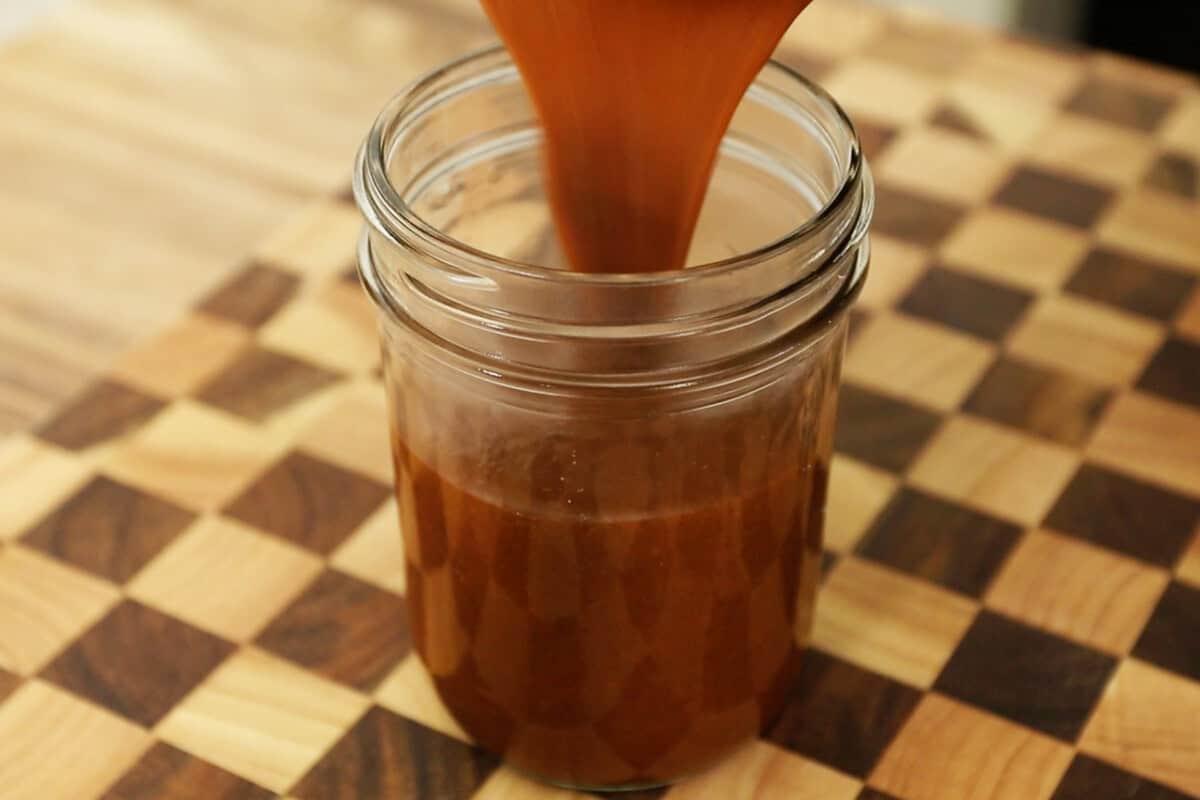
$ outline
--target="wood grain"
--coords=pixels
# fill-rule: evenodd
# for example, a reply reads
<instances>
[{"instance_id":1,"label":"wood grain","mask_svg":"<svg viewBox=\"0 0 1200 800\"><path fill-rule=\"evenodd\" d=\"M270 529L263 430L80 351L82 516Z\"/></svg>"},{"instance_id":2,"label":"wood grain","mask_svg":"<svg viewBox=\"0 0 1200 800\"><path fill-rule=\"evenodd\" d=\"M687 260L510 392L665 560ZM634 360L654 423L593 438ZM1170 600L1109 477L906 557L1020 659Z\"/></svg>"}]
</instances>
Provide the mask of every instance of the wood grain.
<instances>
[{"instance_id":1,"label":"wood grain","mask_svg":"<svg viewBox=\"0 0 1200 800\"><path fill-rule=\"evenodd\" d=\"M159 742L149 749L131 770L103 795L101 800L269 800L274 796L271 792L166 744Z\"/></svg>"},{"instance_id":2,"label":"wood grain","mask_svg":"<svg viewBox=\"0 0 1200 800\"><path fill-rule=\"evenodd\" d=\"M345 470L303 453L294 452L273 466L227 507L226 512L229 516L285 538L321 554L328 554L346 539L390 494L387 486L363 475Z\"/></svg>"},{"instance_id":3,"label":"wood grain","mask_svg":"<svg viewBox=\"0 0 1200 800\"><path fill-rule=\"evenodd\" d=\"M0 50L0 103L7 111L0 149L22 156L9 160L0 205L0 432L25 428L74 393L119 352L150 334L236 269L252 246L315 195L331 191L345 180L355 149L369 120L398 86L419 72L490 38L480 12L468 1L399 3L388 0L304 0L280 14L274 6L222 0L89 0L74 4Z\"/></svg>"},{"instance_id":4,"label":"wood grain","mask_svg":"<svg viewBox=\"0 0 1200 800\"><path fill-rule=\"evenodd\" d=\"M114 587L24 547L8 546L0 550L0 667L20 675L32 675L68 643L104 614L120 595Z\"/></svg>"},{"instance_id":5,"label":"wood grain","mask_svg":"<svg viewBox=\"0 0 1200 800\"><path fill-rule=\"evenodd\" d=\"M387 797L435 797L447 800L467 800L496 766L495 758L376 706L364 715L296 787L292 793L301 800L348 800L364 796Z\"/></svg>"},{"instance_id":6,"label":"wood grain","mask_svg":"<svg viewBox=\"0 0 1200 800\"><path fill-rule=\"evenodd\" d=\"M1168 582L1167 573L1089 545L1047 532L1031 531L1025 538L1006 564L985 599L988 606L1027 623L1118 655L1129 653Z\"/></svg>"},{"instance_id":7,"label":"wood grain","mask_svg":"<svg viewBox=\"0 0 1200 800\"><path fill-rule=\"evenodd\" d=\"M95 479L22 538L24 543L88 571L124 583L168 544L192 521L193 515L178 507L100 476Z\"/></svg>"},{"instance_id":8,"label":"wood grain","mask_svg":"<svg viewBox=\"0 0 1200 800\"><path fill-rule=\"evenodd\" d=\"M947 796L972 800L1048 800L1071 759L1071 747L937 694L930 694L925 697L871 776L871 784L901 797L913 800L941 800Z\"/></svg>"},{"instance_id":9,"label":"wood grain","mask_svg":"<svg viewBox=\"0 0 1200 800\"><path fill-rule=\"evenodd\" d=\"M5 758L0 758L0 781L6 798L13 800L44 800L49 797L92 797L102 792L136 761L153 740L146 731L130 722L81 700L67 692L40 681L29 681L0 708L0 742L22 741L21 747L5 747Z\"/></svg>"},{"instance_id":10,"label":"wood grain","mask_svg":"<svg viewBox=\"0 0 1200 800\"><path fill-rule=\"evenodd\" d=\"M262 632L257 641L262 647L297 663L318 674L364 690L374 689L411 651L409 624L399 597L336 571L327 571L317 579Z\"/></svg>"},{"instance_id":11,"label":"wood grain","mask_svg":"<svg viewBox=\"0 0 1200 800\"><path fill-rule=\"evenodd\" d=\"M1146 776L1192 795L1200 794L1200 727L1200 687L1168 672L1131 659L1123 664L1111 683L1080 739L1081 750L1132 772Z\"/></svg>"},{"instance_id":12,"label":"wood grain","mask_svg":"<svg viewBox=\"0 0 1200 800\"><path fill-rule=\"evenodd\" d=\"M42 677L145 726L152 726L178 703L234 649L230 643L192 627L172 617L135 602L125 600L64 651L41 672Z\"/></svg>"},{"instance_id":13,"label":"wood grain","mask_svg":"<svg viewBox=\"0 0 1200 800\"><path fill-rule=\"evenodd\" d=\"M970 627L977 607L968 599L902 574L855 558L839 560L824 585L812 639L814 645L847 661L913 686L926 687L932 685L963 634Z\"/></svg>"},{"instance_id":14,"label":"wood grain","mask_svg":"<svg viewBox=\"0 0 1200 800\"><path fill-rule=\"evenodd\" d=\"M368 701L363 696L256 649L245 649L229 660L159 724L156 731L161 738L232 773L275 791L284 791L298 780L364 711Z\"/></svg>"}]
</instances>

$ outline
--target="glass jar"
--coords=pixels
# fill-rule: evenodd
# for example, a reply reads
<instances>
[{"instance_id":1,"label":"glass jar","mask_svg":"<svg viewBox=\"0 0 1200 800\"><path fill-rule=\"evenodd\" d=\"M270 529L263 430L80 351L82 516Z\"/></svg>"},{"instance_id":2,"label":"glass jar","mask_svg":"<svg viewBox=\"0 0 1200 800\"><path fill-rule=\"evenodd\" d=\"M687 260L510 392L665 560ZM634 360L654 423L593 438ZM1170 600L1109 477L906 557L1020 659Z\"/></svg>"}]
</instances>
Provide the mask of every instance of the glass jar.
<instances>
[{"instance_id":1,"label":"glass jar","mask_svg":"<svg viewBox=\"0 0 1200 800\"><path fill-rule=\"evenodd\" d=\"M826 93L781 64L766 67L739 108L721 149L687 269L643 274L583 274L565 270L542 187L539 127L514 65L500 47L466 56L418 80L388 105L367 137L356 164L355 194L368 223L358 253L362 279L380 311L412 640L449 711L475 740L535 777L579 788L628 788L666 783L703 768L758 733L781 707L811 625L820 559L825 498L846 314L866 275L872 185L851 123Z\"/></svg>"}]
</instances>

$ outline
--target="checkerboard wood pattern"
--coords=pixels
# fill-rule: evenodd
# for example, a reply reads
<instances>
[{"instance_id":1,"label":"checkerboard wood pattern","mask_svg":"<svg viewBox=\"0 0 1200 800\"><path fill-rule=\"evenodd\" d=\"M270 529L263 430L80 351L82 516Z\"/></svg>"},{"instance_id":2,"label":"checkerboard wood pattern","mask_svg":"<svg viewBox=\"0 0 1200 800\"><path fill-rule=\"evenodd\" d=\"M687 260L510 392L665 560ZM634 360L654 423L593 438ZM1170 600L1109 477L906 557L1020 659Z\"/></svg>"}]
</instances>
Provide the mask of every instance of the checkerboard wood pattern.
<instances>
[{"instance_id":1,"label":"checkerboard wood pattern","mask_svg":"<svg viewBox=\"0 0 1200 800\"><path fill-rule=\"evenodd\" d=\"M1200 797L1200 83L1105 55L1075 52L827 2L815 5L781 51L839 97L858 121L880 185L874 263L849 344L828 515L826 573L812 646L783 714L758 741L702 776L641 797L816 800L1076 800L1115 796L1151 800ZM410 645L403 608L404 558L390 476L373 311L350 273L358 215L344 195L321 200L261 245L235 277L39 428L0 445L0 798L191 798L568 798L576 794L534 785L473 746L440 704Z\"/></svg>"}]
</instances>

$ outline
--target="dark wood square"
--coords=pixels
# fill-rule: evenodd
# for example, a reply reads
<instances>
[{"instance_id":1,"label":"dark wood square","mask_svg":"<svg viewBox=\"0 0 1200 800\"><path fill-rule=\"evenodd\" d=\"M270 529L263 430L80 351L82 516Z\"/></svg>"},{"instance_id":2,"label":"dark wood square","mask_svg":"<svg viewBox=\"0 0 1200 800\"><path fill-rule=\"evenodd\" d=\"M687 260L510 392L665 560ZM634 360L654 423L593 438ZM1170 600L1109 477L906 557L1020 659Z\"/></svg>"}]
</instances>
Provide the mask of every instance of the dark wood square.
<instances>
[{"instance_id":1,"label":"dark wood square","mask_svg":"<svg viewBox=\"0 0 1200 800\"><path fill-rule=\"evenodd\" d=\"M357 265L352 265L338 275L342 282L354 285L359 285L361 281Z\"/></svg>"},{"instance_id":2,"label":"dark wood square","mask_svg":"<svg viewBox=\"0 0 1200 800\"><path fill-rule=\"evenodd\" d=\"M41 439L69 450L81 450L121 436L147 421L167 404L162 400L112 380L102 380L94 385L39 428L37 434Z\"/></svg>"},{"instance_id":3,"label":"dark wood square","mask_svg":"<svg viewBox=\"0 0 1200 800\"><path fill-rule=\"evenodd\" d=\"M1115 195L1111 189L1029 167L1022 167L1016 171L1007 183L999 189L993 200L999 205L1019 210L1071 226L1086 229L1093 225L1110 204Z\"/></svg>"},{"instance_id":4,"label":"dark wood square","mask_svg":"<svg viewBox=\"0 0 1200 800\"><path fill-rule=\"evenodd\" d=\"M959 272L935 266L925 273L898 306L901 310L989 340L997 341L1003 338L1031 304L1033 297L1030 293Z\"/></svg>"},{"instance_id":5,"label":"dark wood square","mask_svg":"<svg viewBox=\"0 0 1200 800\"><path fill-rule=\"evenodd\" d=\"M23 543L118 583L124 583L156 555L196 518L193 514L166 501L101 476L94 479L61 506L24 535Z\"/></svg>"},{"instance_id":6,"label":"dark wood square","mask_svg":"<svg viewBox=\"0 0 1200 800\"><path fill-rule=\"evenodd\" d=\"M1146 367L1137 384L1137 388L1177 402L1200 407L1200 345L1184 339L1171 337L1167 339Z\"/></svg>"},{"instance_id":7,"label":"dark wood square","mask_svg":"<svg viewBox=\"0 0 1200 800\"><path fill-rule=\"evenodd\" d=\"M126 599L43 670L42 677L148 727L155 724L235 649L232 644L158 611Z\"/></svg>"},{"instance_id":8,"label":"dark wood square","mask_svg":"<svg viewBox=\"0 0 1200 800\"><path fill-rule=\"evenodd\" d=\"M801 673L782 713L767 731L766 738L784 747L859 777L865 777L873 768L884 750L906 721L923 694L918 690L810 648L802 657Z\"/></svg>"},{"instance_id":9,"label":"dark wood square","mask_svg":"<svg viewBox=\"0 0 1200 800\"><path fill-rule=\"evenodd\" d=\"M978 597L986 590L996 572L1020 537L1021 530L1016 526L927 495L910 488L904 488L897 494L864 535L856 548L859 554L874 561L929 580L956 591Z\"/></svg>"},{"instance_id":10,"label":"dark wood square","mask_svg":"<svg viewBox=\"0 0 1200 800\"><path fill-rule=\"evenodd\" d=\"M1050 800L1100 800L1105 797L1117 800L1189 800L1189 797L1145 778L1137 776L1099 760L1081 753L1076 755Z\"/></svg>"},{"instance_id":11,"label":"dark wood square","mask_svg":"<svg viewBox=\"0 0 1200 800\"><path fill-rule=\"evenodd\" d=\"M1168 96L1140 90L1126 84L1118 83L1093 76L1067 102L1065 108L1070 111L1107 122L1145 132L1151 132L1157 129L1172 107L1173 101Z\"/></svg>"},{"instance_id":12,"label":"dark wood square","mask_svg":"<svg viewBox=\"0 0 1200 800\"><path fill-rule=\"evenodd\" d=\"M936 681L935 690L1068 742L1073 742L1085 723L1117 663L1114 658L1050 634L1034 629L985 609L981 611Z\"/></svg>"},{"instance_id":13,"label":"dark wood square","mask_svg":"<svg viewBox=\"0 0 1200 800\"><path fill-rule=\"evenodd\" d=\"M1045 524L1054 529L1157 565L1169 568L1173 566L1188 543L1200 515L1200 502L1090 464L1083 464L1046 518Z\"/></svg>"},{"instance_id":14,"label":"dark wood square","mask_svg":"<svg viewBox=\"0 0 1200 800\"><path fill-rule=\"evenodd\" d=\"M317 673L367 691L372 690L411 650L409 625L401 597L334 570L328 570L320 576L258 636L258 642L261 646Z\"/></svg>"},{"instance_id":15,"label":"dark wood square","mask_svg":"<svg viewBox=\"0 0 1200 800\"><path fill-rule=\"evenodd\" d=\"M939 427L941 419L938 414L848 383L840 389L838 416L835 434L835 447L838 451L887 470L900 473L907 469Z\"/></svg>"},{"instance_id":16,"label":"dark wood square","mask_svg":"<svg viewBox=\"0 0 1200 800\"><path fill-rule=\"evenodd\" d=\"M1191 200L1200 199L1200 167L1197 162L1188 157L1173 153L1163 153L1149 170L1144 181L1145 185Z\"/></svg>"},{"instance_id":17,"label":"dark wood square","mask_svg":"<svg viewBox=\"0 0 1200 800\"><path fill-rule=\"evenodd\" d=\"M1072 446L1081 446L1086 442L1112 396L1111 391L1074 376L1051 370L1005 355L994 362L963 405L965 411Z\"/></svg>"},{"instance_id":18,"label":"dark wood square","mask_svg":"<svg viewBox=\"0 0 1200 800\"><path fill-rule=\"evenodd\" d=\"M855 119L855 128L858 134L863 154L869 159L876 159L883 151L896 137L898 133L897 128L865 119Z\"/></svg>"},{"instance_id":19,"label":"dark wood square","mask_svg":"<svg viewBox=\"0 0 1200 800\"><path fill-rule=\"evenodd\" d=\"M21 685L22 680L19 677L1 668L0 669L0 704Z\"/></svg>"},{"instance_id":20,"label":"dark wood square","mask_svg":"<svg viewBox=\"0 0 1200 800\"><path fill-rule=\"evenodd\" d=\"M894 796L868 786L863 788L855 800L900 800Z\"/></svg>"},{"instance_id":21,"label":"dark wood square","mask_svg":"<svg viewBox=\"0 0 1200 800\"><path fill-rule=\"evenodd\" d=\"M1170 321L1186 300L1196 281L1193 277L1164 266L1127 253L1102 247L1092 251L1064 286L1067 292L1161 321Z\"/></svg>"},{"instance_id":22,"label":"dark wood square","mask_svg":"<svg viewBox=\"0 0 1200 800\"><path fill-rule=\"evenodd\" d=\"M301 800L357 800L361 798L437 798L441 800L468 800L497 767L498 760L493 756L379 707L372 707L309 772L289 794Z\"/></svg>"},{"instance_id":23,"label":"dark wood square","mask_svg":"<svg viewBox=\"0 0 1200 800\"><path fill-rule=\"evenodd\" d=\"M333 372L290 356L252 345L220 373L197 391L196 396L207 403L255 421L261 421L276 412L336 382L339 377Z\"/></svg>"},{"instance_id":24,"label":"dark wood square","mask_svg":"<svg viewBox=\"0 0 1200 800\"><path fill-rule=\"evenodd\" d=\"M933 198L893 188L881 184L876 187L876 207L871 230L933 249L954 229L965 216L965 209Z\"/></svg>"},{"instance_id":25,"label":"dark wood square","mask_svg":"<svg viewBox=\"0 0 1200 800\"><path fill-rule=\"evenodd\" d=\"M977 141L991 141L991 137L974 120L961 110L950 104L944 104L937 107L929 118L929 122L931 126L956 133Z\"/></svg>"},{"instance_id":26,"label":"dark wood square","mask_svg":"<svg viewBox=\"0 0 1200 800\"><path fill-rule=\"evenodd\" d=\"M200 311L249 327L259 327L268 320L293 297L299 287L299 280L296 276L262 264L253 264L235 275L205 299L199 306Z\"/></svg>"},{"instance_id":27,"label":"dark wood square","mask_svg":"<svg viewBox=\"0 0 1200 800\"><path fill-rule=\"evenodd\" d=\"M1133 650L1136 657L1200 682L1200 589L1176 581L1171 583L1165 591Z\"/></svg>"},{"instance_id":28,"label":"dark wood square","mask_svg":"<svg viewBox=\"0 0 1200 800\"><path fill-rule=\"evenodd\" d=\"M837 564L839 559L837 554L828 550L824 550L821 555L820 572L822 582L827 578Z\"/></svg>"},{"instance_id":29,"label":"dark wood square","mask_svg":"<svg viewBox=\"0 0 1200 800\"><path fill-rule=\"evenodd\" d=\"M273 466L229 505L224 514L323 554L328 554L346 539L390 494L389 488L362 474L344 469L299 451L293 451Z\"/></svg>"},{"instance_id":30,"label":"dark wood square","mask_svg":"<svg viewBox=\"0 0 1200 800\"><path fill-rule=\"evenodd\" d=\"M229 773L205 761L159 741L145 753L135 766L102 796L100 800L270 800L275 797L274 793Z\"/></svg>"}]
</instances>

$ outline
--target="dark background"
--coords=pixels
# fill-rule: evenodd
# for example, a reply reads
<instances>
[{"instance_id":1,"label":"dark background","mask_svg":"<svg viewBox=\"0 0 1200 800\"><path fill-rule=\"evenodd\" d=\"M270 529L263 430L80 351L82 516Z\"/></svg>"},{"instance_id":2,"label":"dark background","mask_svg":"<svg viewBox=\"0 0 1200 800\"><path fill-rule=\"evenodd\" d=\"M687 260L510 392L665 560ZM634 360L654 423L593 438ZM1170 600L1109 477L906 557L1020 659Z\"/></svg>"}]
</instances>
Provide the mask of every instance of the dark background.
<instances>
[{"instance_id":1,"label":"dark background","mask_svg":"<svg viewBox=\"0 0 1200 800\"><path fill-rule=\"evenodd\" d=\"M1084 7L1081 20L1080 40L1085 44L1116 51L1140 58L1200 73L1200 2L1196 0L1089 0ZM1057 0L1043 0L1051 4Z\"/></svg>"}]
</instances>

